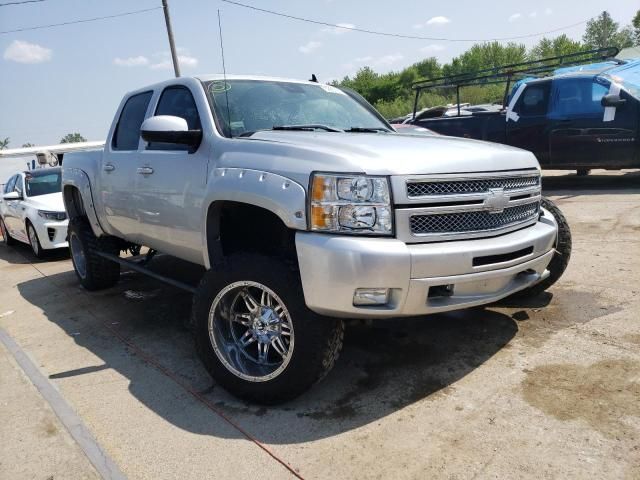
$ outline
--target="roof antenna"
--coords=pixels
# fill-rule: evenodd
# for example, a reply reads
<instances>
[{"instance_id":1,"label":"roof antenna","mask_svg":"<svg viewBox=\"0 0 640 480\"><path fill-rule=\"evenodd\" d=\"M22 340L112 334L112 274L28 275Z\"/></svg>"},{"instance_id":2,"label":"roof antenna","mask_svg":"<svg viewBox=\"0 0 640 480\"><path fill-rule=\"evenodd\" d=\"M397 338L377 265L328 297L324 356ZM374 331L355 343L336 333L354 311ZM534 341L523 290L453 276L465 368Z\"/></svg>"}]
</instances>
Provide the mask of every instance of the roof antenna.
<instances>
[{"instance_id":1,"label":"roof antenna","mask_svg":"<svg viewBox=\"0 0 640 480\"><path fill-rule=\"evenodd\" d=\"M311 79L308 81L313 82L318 83L318 82L317 78L315 74L312 74Z\"/></svg>"},{"instance_id":2,"label":"roof antenna","mask_svg":"<svg viewBox=\"0 0 640 480\"><path fill-rule=\"evenodd\" d=\"M228 125L229 135L233 138L231 127L231 123L229 103L228 96L228 87L226 75L225 59L224 54L223 43L223 39L221 25L221 20L220 9L217 10L218 17L219 31L221 52L222 56L223 75L224 83L224 89L226 102L226 106L228 119L227 121Z\"/></svg>"}]
</instances>

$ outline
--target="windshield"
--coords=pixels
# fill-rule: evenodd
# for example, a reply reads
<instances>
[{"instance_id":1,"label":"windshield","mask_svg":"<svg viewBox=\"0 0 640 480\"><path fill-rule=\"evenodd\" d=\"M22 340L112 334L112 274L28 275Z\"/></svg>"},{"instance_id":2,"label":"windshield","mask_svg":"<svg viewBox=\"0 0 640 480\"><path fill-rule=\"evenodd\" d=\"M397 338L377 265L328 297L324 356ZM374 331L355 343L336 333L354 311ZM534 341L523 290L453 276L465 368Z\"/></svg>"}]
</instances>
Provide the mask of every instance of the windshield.
<instances>
[{"instance_id":1,"label":"windshield","mask_svg":"<svg viewBox=\"0 0 640 480\"><path fill-rule=\"evenodd\" d=\"M32 197L44 195L61 192L61 172L51 172L44 174L40 174L34 175L27 173L25 177L26 183L26 193L28 197Z\"/></svg>"},{"instance_id":2,"label":"windshield","mask_svg":"<svg viewBox=\"0 0 640 480\"><path fill-rule=\"evenodd\" d=\"M215 114L225 135L234 137L256 131L285 126L322 126L331 129L348 130L354 128L389 130L385 124L366 108L340 89L327 85L275 81L247 80L216 80L205 83L206 90L211 98Z\"/></svg>"}]
</instances>

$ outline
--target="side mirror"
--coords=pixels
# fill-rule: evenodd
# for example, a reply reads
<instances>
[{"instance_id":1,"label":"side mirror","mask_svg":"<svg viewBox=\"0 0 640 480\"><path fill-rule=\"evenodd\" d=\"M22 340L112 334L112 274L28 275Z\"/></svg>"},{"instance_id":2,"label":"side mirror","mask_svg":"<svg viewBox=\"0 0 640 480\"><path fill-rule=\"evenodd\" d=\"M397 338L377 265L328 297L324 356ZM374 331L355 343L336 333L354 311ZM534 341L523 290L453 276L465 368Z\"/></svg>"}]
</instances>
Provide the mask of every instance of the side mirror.
<instances>
[{"instance_id":1,"label":"side mirror","mask_svg":"<svg viewBox=\"0 0 640 480\"><path fill-rule=\"evenodd\" d=\"M202 130L189 130L186 120L180 117L165 115L160 115L146 119L141 126L141 137L148 142L153 142L175 144L187 145L193 148L198 147L202 139Z\"/></svg>"},{"instance_id":2,"label":"side mirror","mask_svg":"<svg viewBox=\"0 0 640 480\"><path fill-rule=\"evenodd\" d=\"M3 195L3 199L9 201L18 200L22 200L23 197L18 192L14 191L13 191Z\"/></svg>"},{"instance_id":3,"label":"side mirror","mask_svg":"<svg viewBox=\"0 0 640 480\"><path fill-rule=\"evenodd\" d=\"M616 94L607 94L602 97L601 102L602 107L619 107L626 103L625 99L620 98L620 96Z\"/></svg>"}]
</instances>

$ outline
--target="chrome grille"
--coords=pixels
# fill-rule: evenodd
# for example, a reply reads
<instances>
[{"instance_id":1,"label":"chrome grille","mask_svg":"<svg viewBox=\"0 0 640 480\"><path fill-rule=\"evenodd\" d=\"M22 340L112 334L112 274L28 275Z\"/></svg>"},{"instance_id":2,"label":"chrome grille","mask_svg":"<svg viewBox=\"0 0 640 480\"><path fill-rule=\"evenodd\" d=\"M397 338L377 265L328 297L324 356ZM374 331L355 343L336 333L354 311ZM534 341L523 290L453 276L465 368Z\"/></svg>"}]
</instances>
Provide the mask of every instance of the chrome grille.
<instances>
[{"instance_id":1,"label":"chrome grille","mask_svg":"<svg viewBox=\"0 0 640 480\"><path fill-rule=\"evenodd\" d=\"M450 234L481 231L488 231L502 228L534 218L538 214L540 202L535 202L506 208L500 213L491 213L487 211L469 211L454 213L450 213L419 215L411 215L410 222L411 234L432 234L445 233Z\"/></svg>"},{"instance_id":2,"label":"chrome grille","mask_svg":"<svg viewBox=\"0 0 640 480\"><path fill-rule=\"evenodd\" d=\"M456 180L417 182L411 182L407 183L407 197L412 198L436 195L448 195L471 194L483 193L492 188L502 188L506 191L535 187L539 186L539 176L531 176L481 179L465 180Z\"/></svg>"}]
</instances>

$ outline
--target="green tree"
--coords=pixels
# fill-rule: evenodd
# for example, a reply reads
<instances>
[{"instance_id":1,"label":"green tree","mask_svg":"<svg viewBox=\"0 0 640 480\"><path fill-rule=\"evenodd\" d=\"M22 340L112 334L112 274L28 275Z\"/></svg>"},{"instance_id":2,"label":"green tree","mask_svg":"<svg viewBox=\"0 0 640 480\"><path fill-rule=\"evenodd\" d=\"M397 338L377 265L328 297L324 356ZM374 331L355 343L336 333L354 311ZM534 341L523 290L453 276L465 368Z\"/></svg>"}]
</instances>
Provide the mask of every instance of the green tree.
<instances>
[{"instance_id":1,"label":"green tree","mask_svg":"<svg viewBox=\"0 0 640 480\"><path fill-rule=\"evenodd\" d=\"M565 33L553 39L544 37L529 51L528 56L530 60L534 60L538 59L571 54L579 52L586 49L582 44L569 38Z\"/></svg>"},{"instance_id":2,"label":"green tree","mask_svg":"<svg viewBox=\"0 0 640 480\"><path fill-rule=\"evenodd\" d=\"M7 148L10 142L10 141L9 137L5 137L4 139L0 140L0 150L3 150Z\"/></svg>"},{"instance_id":3,"label":"green tree","mask_svg":"<svg viewBox=\"0 0 640 480\"><path fill-rule=\"evenodd\" d=\"M640 10L638 10L632 21L633 30L634 38L634 45L640 45Z\"/></svg>"},{"instance_id":4,"label":"green tree","mask_svg":"<svg viewBox=\"0 0 640 480\"><path fill-rule=\"evenodd\" d=\"M612 47L625 48L633 45L633 32L631 28L627 27L621 30L619 28L619 24L613 20L611 16L607 11L603 11L597 18L588 21L583 37L583 41L586 46L590 48L597 48Z\"/></svg>"},{"instance_id":5,"label":"green tree","mask_svg":"<svg viewBox=\"0 0 640 480\"><path fill-rule=\"evenodd\" d=\"M22 148L27 148L35 146L35 145L29 142L22 144Z\"/></svg>"},{"instance_id":6,"label":"green tree","mask_svg":"<svg viewBox=\"0 0 640 480\"><path fill-rule=\"evenodd\" d=\"M81 134L76 132L77 133L70 133L66 135L61 139L59 143L70 143L85 142L86 140Z\"/></svg>"}]
</instances>

